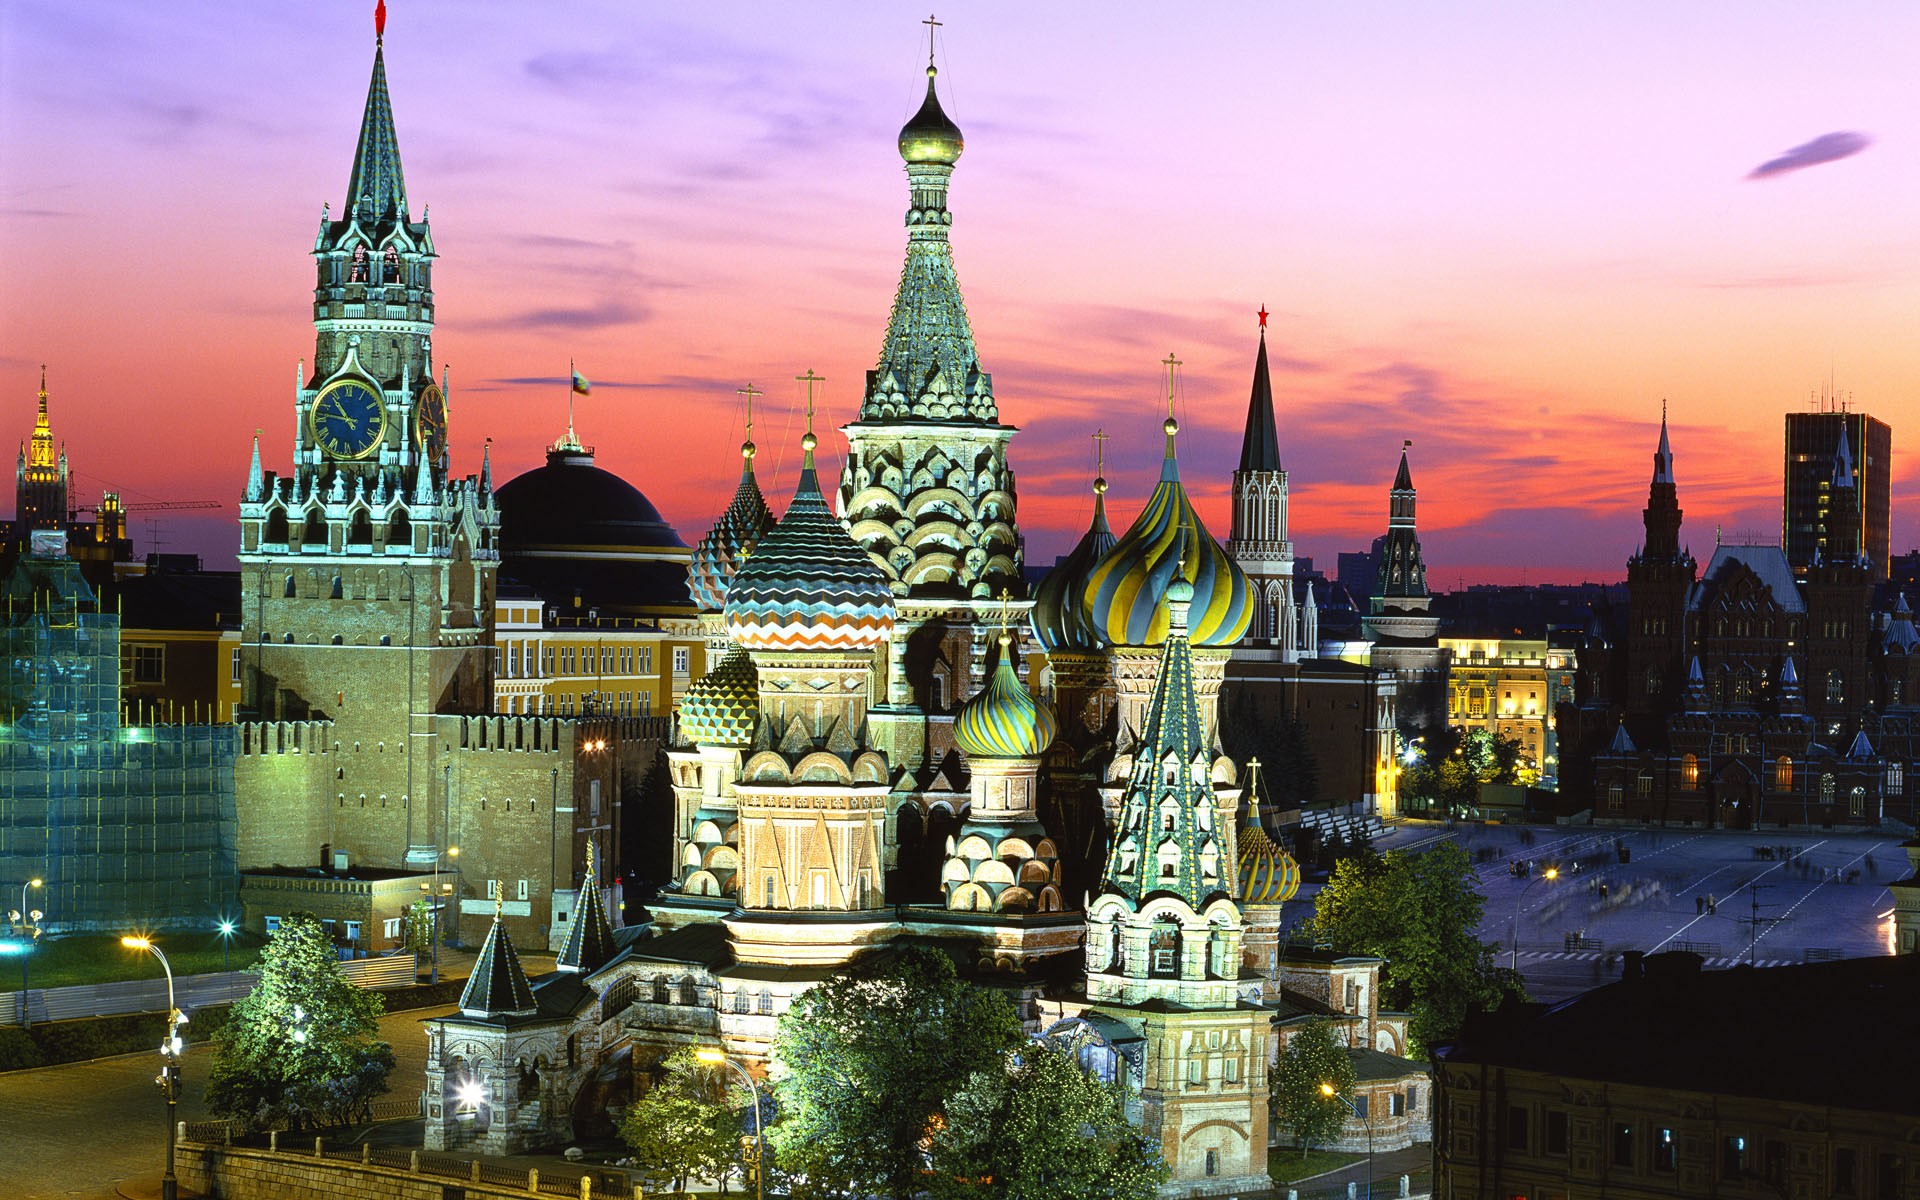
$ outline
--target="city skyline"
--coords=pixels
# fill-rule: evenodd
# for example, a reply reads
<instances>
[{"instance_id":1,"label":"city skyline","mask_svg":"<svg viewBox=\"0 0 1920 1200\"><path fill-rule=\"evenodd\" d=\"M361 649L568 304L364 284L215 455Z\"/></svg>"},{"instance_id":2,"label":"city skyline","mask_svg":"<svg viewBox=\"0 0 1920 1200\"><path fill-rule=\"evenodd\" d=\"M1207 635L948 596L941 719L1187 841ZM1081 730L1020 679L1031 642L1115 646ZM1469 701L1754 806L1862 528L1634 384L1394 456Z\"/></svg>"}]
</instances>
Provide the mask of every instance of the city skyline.
<instances>
[{"instance_id":1,"label":"city skyline","mask_svg":"<svg viewBox=\"0 0 1920 1200\"><path fill-rule=\"evenodd\" d=\"M1225 538L1229 479L1264 304L1297 546L1324 567L1382 533L1398 440L1412 437L1425 552L1436 583L1616 579L1636 542L1662 397L1670 401L1686 542L1779 533L1781 416L1825 388L1895 426L1893 551L1912 547L1919 474L1898 446L1919 365L1901 337L1920 300L1917 239L1897 222L1918 184L1899 54L1920 21L1894 6L1854 8L1845 28L1824 14L1744 14L1737 27L1646 6L1588 15L1510 11L1496 24L1407 8L1390 30L1311 10L1196 15L1169 31L1148 10L1110 9L1099 23L1000 5L942 15L935 48L943 103L969 138L952 190L956 258L983 360L1010 422L1030 564L1049 565L1085 525L1095 426L1106 428L1115 521L1129 521L1152 487L1168 349L1182 358L1183 474L1214 536ZM386 54L411 202L436 218L440 361L451 365L455 472L472 471L491 436L496 480L530 469L565 427L569 359L596 385L575 413L581 435L694 543L727 500L737 465L738 386L761 386L760 462L776 505L792 490L799 432L796 374L821 371L824 425L850 420L883 330L904 239L896 131L922 95L926 30L917 11L767 8L674 16L589 5L548 23L501 9L404 2L391 6ZM8 15L0 65L4 175L4 434L26 436L41 361L82 504L111 489L131 500L218 499L224 514L167 522L168 543L227 566L251 430L272 467L289 453L295 361L311 355L307 250L322 202L340 206L372 48L371 5L260 14L192 5L154 13L83 4ZM844 443L825 437L826 467L837 470ZM654 421L673 414L670 452Z\"/></svg>"}]
</instances>

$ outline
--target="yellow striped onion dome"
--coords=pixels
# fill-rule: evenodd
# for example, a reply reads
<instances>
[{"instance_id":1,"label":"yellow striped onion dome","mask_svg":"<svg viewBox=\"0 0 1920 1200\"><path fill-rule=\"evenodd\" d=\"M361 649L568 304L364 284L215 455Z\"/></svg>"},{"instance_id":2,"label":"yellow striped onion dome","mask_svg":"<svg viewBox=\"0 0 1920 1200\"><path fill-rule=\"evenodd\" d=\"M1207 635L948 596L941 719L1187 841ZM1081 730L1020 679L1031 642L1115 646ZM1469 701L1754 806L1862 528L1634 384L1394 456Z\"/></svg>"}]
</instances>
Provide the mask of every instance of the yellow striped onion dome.
<instances>
[{"instance_id":1,"label":"yellow striped onion dome","mask_svg":"<svg viewBox=\"0 0 1920 1200\"><path fill-rule=\"evenodd\" d=\"M749 655L741 647L730 648L717 666L693 684L681 699L679 707L681 730L688 740L698 745L745 747L752 743L758 718L757 697L757 671Z\"/></svg>"},{"instance_id":2,"label":"yellow striped onion dome","mask_svg":"<svg viewBox=\"0 0 1920 1200\"><path fill-rule=\"evenodd\" d=\"M784 515L736 571L728 586L723 616L731 639L751 650L802 651L867 649L888 641L896 617L893 595L883 569L853 539L828 506L820 490L814 463L815 436L810 432L802 439L805 455L798 488Z\"/></svg>"},{"instance_id":3,"label":"yellow striped onion dome","mask_svg":"<svg viewBox=\"0 0 1920 1200\"><path fill-rule=\"evenodd\" d=\"M1243 903L1280 904L1293 897L1298 891L1301 873L1296 860L1269 837L1262 824L1256 802L1250 821L1240 830L1238 840L1239 898Z\"/></svg>"},{"instance_id":4,"label":"yellow striped onion dome","mask_svg":"<svg viewBox=\"0 0 1920 1200\"><path fill-rule=\"evenodd\" d=\"M1001 636L999 661L988 686L961 706L953 725L954 740L969 757L1016 759L1038 758L1053 741L1058 723L1051 706L1034 698L1020 680L1013 664L1012 638Z\"/></svg>"},{"instance_id":5,"label":"yellow striped onion dome","mask_svg":"<svg viewBox=\"0 0 1920 1200\"><path fill-rule=\"evenodd\" d=\"M742 445L743 467L740 482L730 504L713 527L696 545L689 564L688 587L694 603L704 611L718 611L724 607L727 586L737 568L774 524L774 519L758 487L753 468L754 444L749 440Z\"/></svg>"},{"instance_id":6,"label":"yellow striped onion dome","mask_svg":"<svg viewBox=\"0 0 1920 1200\"><path fill-rule=\"evenodd\" d=\"M1096 478L1094 515L1089 528L1070 553L1048 573L1035 591L1030 624L1037 640L1047 652L1090 653L1099 650L1103 644L1087 611L1083 589L1089 572L1116 543L1104 510L1105 478Z\"/></svg>"},{"instance_id":7,"label":"yellow striped onion dome","mask_svg":"<svg viewBox=\"0 0 1920 1200\"><path fill-rule=\"evenodd\" d=\"M1177 571L1194 587L1188 623L1190 642L1196 646L1230 646L1243 636L1251 620L1253 600L1246 576L1205 528L1181 483L1175 451L1176 421L1170 416L1165 423L1166 446L1161 479L1140 515L1090 573L1082 591L1086 612L1099 637L1110 646L1156 646L1166 642L1170 614L1161 599Z\"/></svg>"}]
</instances>

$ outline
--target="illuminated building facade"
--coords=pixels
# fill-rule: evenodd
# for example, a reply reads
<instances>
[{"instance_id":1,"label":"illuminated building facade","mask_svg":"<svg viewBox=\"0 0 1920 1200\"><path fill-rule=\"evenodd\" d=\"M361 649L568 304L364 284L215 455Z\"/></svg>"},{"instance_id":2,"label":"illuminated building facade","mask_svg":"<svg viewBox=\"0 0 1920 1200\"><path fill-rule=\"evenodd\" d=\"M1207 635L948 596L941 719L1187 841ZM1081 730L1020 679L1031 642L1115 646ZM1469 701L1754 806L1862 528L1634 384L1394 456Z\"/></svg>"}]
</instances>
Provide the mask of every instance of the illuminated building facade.
<instances>
[{"instance_id":1,"label":"illuminated building facade","mask_svg":"<svg viewBox=\"0 0 1920 1200\"><path fill-rule=\"evenodd\" d=\"M1782 547L1797 577L1805 579L1816 560L1865 555L1876 581L1887 577L1890 547L1891 489L1891 431L1888 424L1867 414L1840 410L1785 414L1784 431ZM1831 466L1843 436L1850 446L1851 480L1859 511L1856 517L1844 517L1836 510L1837 492ZM1845 529L1836 524L1837 518L1847 521Z\"/></svg>"}]
</instances>

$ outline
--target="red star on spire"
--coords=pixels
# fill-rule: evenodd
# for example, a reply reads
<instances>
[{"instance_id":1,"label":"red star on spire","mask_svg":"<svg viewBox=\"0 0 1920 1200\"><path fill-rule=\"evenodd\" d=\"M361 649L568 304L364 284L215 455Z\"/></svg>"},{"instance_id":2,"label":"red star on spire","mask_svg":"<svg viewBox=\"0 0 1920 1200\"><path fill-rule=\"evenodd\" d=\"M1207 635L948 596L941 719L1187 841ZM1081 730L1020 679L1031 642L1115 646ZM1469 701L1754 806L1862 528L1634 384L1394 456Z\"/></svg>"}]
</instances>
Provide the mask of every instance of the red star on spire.
<instances>
[{"instance_id":1,"label":"red star on spire","mask_svg":"<svg viewBox=\"0 0 1920 1200\"><path fill-rule=\"evenodd\" d=\"M1267 326L1267 319L1269 315L1263 304L1258 313L1259 327L1264 330Z\"/></svg>"}]
</instances>

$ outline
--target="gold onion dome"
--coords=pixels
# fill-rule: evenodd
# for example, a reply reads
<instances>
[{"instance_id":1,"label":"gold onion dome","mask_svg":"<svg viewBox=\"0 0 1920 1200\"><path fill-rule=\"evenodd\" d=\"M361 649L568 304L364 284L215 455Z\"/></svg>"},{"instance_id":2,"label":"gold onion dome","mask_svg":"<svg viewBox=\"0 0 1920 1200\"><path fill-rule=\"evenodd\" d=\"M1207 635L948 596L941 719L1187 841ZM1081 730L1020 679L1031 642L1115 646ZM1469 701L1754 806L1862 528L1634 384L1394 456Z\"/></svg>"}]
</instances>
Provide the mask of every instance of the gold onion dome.
<instances>
[{"instance_id":1,"label":"gold onion dome","mask_svg":"<svg viewBox=\"0 0 1920 1200\"><path fill-rule=\"evenodd\" d=\"M1030 623L1036 639L1048 653L1094 653L1103 647L1101 637L1087 610L1083 586L1091 570L1116 543L1103 507L1107 481L1101 476L1094 481L1095 502L1092 523L1072 551L1051 570L1035 591Z\"/></svg>"},{"instance_id":2,"label":"gold onion dome","mask_svg":"<svg viewBox=\"0 0 1920 1200\"><path fill-rule=\"evenodd\" d=\"M729 636L749 650L796 651L868 649L887 642L893 627L896 609L887 576L830 510L819 488L813 452L816 440L809 430L802 442L805 453L799 485L784 515L736 571L727 589L724 613Z\"/></svg>"},{"instance_id":3,"label":"gold onion dome","mask_svg":"<svg viewBox=\"0 0 1920 1200\"><path fill-rule=\"evenodd\" d=\"M944 112L938 100L935 86L936 68L930 64L927 68L928 83L926 97L921 107L899 132L898 147L901 156L909 164L936 164L950 166L956 163L965 148L962 132Z\"/></svg>"},{"instance_id":4,"label":"gold onion dome","mask_svg":"<svg viewBox=\"0 0 1920 1200\"><path fill-rule=\"evenodd\" d=\"M988 686L962 706L954 722L954 740L968 757L1015 759L1036 759L1051 745L1058 727L1052 707L1034 698L1020 680L1014 667L1011 636L1001 637L999 661Z\"/></svg>"},{"instance_id":5,"label":"gold onion dome","mask_svg":"<svg viewBox=\"0 0 1920 1200\"><path fill-rule=\"evenodd\" d=\"M1280 904L1290 899L1297 893L1301 880L1298 864L1290 854L1269 837L1261 823L1257 801L1249 822L1240 830L1238 842L1239 898L1243 903Z\"/></svg>"},{"instance_id":6,"label":"gold onion dome","mask_svg":"<svg viewBox=\"0 0 1920 1200\"><path fill-rule=\"evenodd\" d=\"M1166 445L1161 478L1141 514L1087 575L1082 590L1082 605L1098 639L1109 645L1138 647L1163 645L1169 632L1168 587L1177 574L1193 587L1188 623L1190 642L1196 646L1228 646L1240 640L1251 621L1252 599L1248 578L1205 528L1181 482L1175 450L1176 420L1170 416L1165 423Z\"/></svg>"},{"instance_id":7,"label":"gold onion dome","mask_svg":"<svg viewBox=\"0 0 1920 1200\"><path fill-rule=\"evenodd\" d=\"M758 718L757 699L758 690L757 671L750 657L741 647L731 647L716 667L693 684L680 701L681 732L688 740L696 745L744 747L752 743Z\"/></svg>"},{"instance_id":8,"label":"gold onion dome","mask_svg":"<svg viewBox=\"0 0 1920 1200\"><path fill-rule=\"evenodd\" d=\"M724 607L728 584L741 563L774 524L774 519L758 487L753 468L754 444L749 440L742 445L743 467L739 485L728 507L710 531L700 539L691 557L688 579L689 592L695 604L704 611L718 611Z\"/></svg>"}]
</instances>

